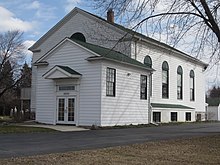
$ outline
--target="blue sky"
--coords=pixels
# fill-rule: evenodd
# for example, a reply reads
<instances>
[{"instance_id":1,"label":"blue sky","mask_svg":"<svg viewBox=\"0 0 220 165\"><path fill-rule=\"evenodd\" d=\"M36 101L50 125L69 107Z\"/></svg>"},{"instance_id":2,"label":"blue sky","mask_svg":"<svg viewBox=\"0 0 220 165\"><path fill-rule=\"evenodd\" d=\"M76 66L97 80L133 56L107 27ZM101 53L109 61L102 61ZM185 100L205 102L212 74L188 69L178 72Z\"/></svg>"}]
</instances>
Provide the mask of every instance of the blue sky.
<instances>
[{"instance_id":1,"label":"blue sky","mask_svg":"<svg viewBox=\"0 0 220 165\"><path fill-rule=\"evenodd\" d=\"M28 48L35 42L51 28L60 20L70 11L75 7L79 7L90 12L94 13L88 2L87 3L83 0L6 0L0 0L0 33L6 32L9 30L20 30L24 32L23 38L25 46ZM26 51L27 57L27 61L30 65L32 53L30 51Z\"/></svg>"}]
</instances>

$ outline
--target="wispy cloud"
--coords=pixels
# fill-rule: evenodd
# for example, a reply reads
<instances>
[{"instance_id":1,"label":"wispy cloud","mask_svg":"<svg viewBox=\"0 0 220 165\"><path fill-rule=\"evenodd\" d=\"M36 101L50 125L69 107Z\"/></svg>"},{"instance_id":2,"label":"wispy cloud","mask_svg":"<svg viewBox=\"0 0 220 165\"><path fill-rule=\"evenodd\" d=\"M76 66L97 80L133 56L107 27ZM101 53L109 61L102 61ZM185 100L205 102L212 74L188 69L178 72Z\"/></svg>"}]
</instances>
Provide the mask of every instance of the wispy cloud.
<instances>
[{"instance_id":1,"label":"wispy cloud","mask_svg":"<svg viewBox=\"0 0 220 165\"><path fill-rule=\"evenodd\" d=\"M70 12L74 7L78 6L81 2L81 0L66 0L64 7L66 13Z\"/></svg>"},{"instance_id":2,"label":"wispy cloud","mask_svg":"<svg viewBox=\"0 0 220 165\"><path fill-rule=\"evenodd\" d=\"M36 10L40 9L41 5L42 4L38 1L34 1L29 3L26 2L22 3L19 5L21 9L22 8L25 10Z\"/></svg>"},{"instance_id":3,"label":"wispy cloud","mask_svg":"<svg viewBox=\"0 0 220 165\"><path fill-rule=\"evenodd\" d=\"M0 19L1 17L0 26L0 32L4 32L10 30L14 30L29 31L33 28L31 22L24 21L16 17L14 13L13 13L7 9L1 6L0 7Z\"/></svg>"},{"instance_id":4,"label":"wispy cloud","mask_svg":"<svg viewBox=\"0 0 220 165\"><path fill-rule=\"evenodd\" d=\"M24 53L26 57L25 60L26 58L26 63L30 65L32 60L32 57L33 53L27 49L29 48L36 42L32 40L27 40L23 42L23 44L25 47Z\"/></svg>"},{"instance_id":5,"label":"wispy cloud","mask_svg":"<svg viewBox=\"0 0 220 165\"><path fill-rule=\"evenodd\" d=\"M22 7L23 8L27 10L31 10L35 12L34 17L36 19L38 19L42 21L42 20L44 21L48 21L48 20L56 18L55 11L57 8L54 6L49 5L41 2L39 1L34 1L30 3L25 3L21 5Z\"/></svg>"},{"instance_id":6,"label":"wispy cloud","mask_svg":"<svg viewBox=\"0 0 220 165\"><path fill-rule=\"evenodd\" d=\"M39 1L34 1L30 4L26 4L26 9L38 9L42 6L41 5Z\"/></svg>"}]
</instances>

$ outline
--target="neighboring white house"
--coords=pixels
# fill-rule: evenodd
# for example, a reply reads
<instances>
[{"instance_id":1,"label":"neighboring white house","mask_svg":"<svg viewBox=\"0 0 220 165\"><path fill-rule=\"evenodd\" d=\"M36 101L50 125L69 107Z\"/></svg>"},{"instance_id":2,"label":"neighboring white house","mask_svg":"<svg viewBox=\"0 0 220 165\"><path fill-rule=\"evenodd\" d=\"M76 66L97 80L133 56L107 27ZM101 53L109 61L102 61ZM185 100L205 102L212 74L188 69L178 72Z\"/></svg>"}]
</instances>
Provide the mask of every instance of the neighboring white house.
<instances>
[{"instance_id":1,"label":"neighboring white house","mask_svg":"<svg viewBox=\"0 0 220 165\"><path fill-rule=\"evenodd\" d=\"M220 98L208 98L206 101L208 105L207 110L207 120L209 120L220 121Z\"/></svg>"},{"instance_id":2,"label":"neighboring white house","mask_svg":"<svg viewBox=\"0 0 220 165\"><path fill-rule=\"evenodd\" d=\"M43 123L54 124L98 125L101 126L135 124L145 124L150 122L195 121L197 116L198 121L205 119L205 103L204 70L208 65L196 59L167 45L118 25L113 22L114 19L112 11L109 12L107 21L103 19L78 8L75 8L34 44L30 49L33 53L31 109L36 112L36 120Z\"/></svg>"}]
</instances>

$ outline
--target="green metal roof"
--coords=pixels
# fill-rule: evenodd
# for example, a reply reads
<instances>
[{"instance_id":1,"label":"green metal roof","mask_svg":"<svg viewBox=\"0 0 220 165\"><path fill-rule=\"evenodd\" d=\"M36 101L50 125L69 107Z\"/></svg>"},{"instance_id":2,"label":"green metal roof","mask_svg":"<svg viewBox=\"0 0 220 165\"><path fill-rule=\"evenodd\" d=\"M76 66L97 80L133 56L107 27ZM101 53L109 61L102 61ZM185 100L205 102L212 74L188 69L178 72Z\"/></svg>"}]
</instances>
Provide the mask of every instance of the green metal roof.
<instances>
[{"instance_id":1,"label":"green metal roof","mask_svg":"<svg viewBox=\"0 0 220 165\"><path fill-rule=\"evenodd\" d=\"M151 103L151 106L155 108L168 108L183 109L195 109L191 107L190 107L177 104L167 104L155 103Z\"/></svg>"},{"instance_id":2,"label":"green metal roof","mask_svg":"<svg viewBox=\"0 0 220 165\"><path fill-rule=\"evenodd\" d=\"M208 106L219 106L220 102L220 98L207 98L206 101L207 104L208 102Z\"/></svg>"},{"instance_id":3,"label":"green metal roof","mask_svg":"<svg viewBox=\"0 0 220 165\"><path fill-rule=\"evenodd\" d=\"M153 71L153 69L149 67L149 66L142 63L126 55L121 53L114 50L113 50L96 45L90 43L79 41L80 40L70 39L77 43L86 48L96 53L102 57L112 60L125 63L130 64L147 69L151 71ZM94 56L93 57L90 57L90 59L94 58ZM97 56L95 56L95 57L99 57Z\"/></svg>"},{"instance_id":4,"label":"green metal roof","mask_svg":"<svg viewBox=\"0 0 220 165\"><path fill-rule=\"evenodd\" d=\"M67 66L65 66L55 65L58 67L71 74L76 75L82 75L79 73Z\"/></svg>"}]
</instances>

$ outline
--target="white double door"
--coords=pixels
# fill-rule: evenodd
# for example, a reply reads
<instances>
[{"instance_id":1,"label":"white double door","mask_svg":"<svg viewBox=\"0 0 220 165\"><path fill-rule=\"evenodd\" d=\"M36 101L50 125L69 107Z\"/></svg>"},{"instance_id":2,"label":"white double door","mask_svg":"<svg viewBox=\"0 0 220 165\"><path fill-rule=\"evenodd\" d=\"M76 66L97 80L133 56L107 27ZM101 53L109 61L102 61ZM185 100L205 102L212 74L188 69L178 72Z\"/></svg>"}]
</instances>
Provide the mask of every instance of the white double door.
<instances>
[{"instance_id":1,"label":"white double door","mask_svg":"<svg viewBox=\"0 0 220 165\"><path fill-rule=\"evenodd\" d=\"M57 123L64 124L75 124L76 105L76 98L74 97L57 97Z\"/></svg>"}]
</instances>

